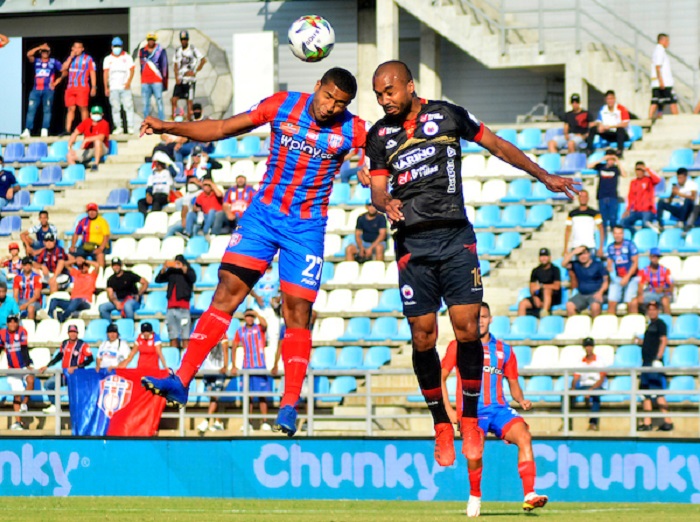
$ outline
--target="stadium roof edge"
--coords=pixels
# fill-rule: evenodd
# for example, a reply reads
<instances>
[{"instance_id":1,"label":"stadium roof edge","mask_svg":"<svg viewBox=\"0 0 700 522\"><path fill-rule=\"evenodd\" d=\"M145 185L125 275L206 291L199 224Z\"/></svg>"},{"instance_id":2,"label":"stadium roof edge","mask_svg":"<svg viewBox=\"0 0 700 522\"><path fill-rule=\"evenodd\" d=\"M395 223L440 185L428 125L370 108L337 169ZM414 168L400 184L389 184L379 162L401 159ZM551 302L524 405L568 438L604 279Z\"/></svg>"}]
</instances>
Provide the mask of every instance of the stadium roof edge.
<instances>
[{"instance_id":1,"label":"stadium roof edge","mask_svg":"<svg viewBox=\"0 0 700 522\"><path fill-rule=\"evenodd\" d=\"M63 0L59 2L43 3L39 5L33 5L33 0L14 0L10 2L0 0L0 14L32 14L52 12L62 12L76 10L99 10L121 8L144 7L173 6L179 5L186 6L191 6L195 4L229 4L233 2L243 3L256 0L199 0L195 1L191 0ZM265 0L258 0L261 4Z\"/></svg>"}]
</instances>

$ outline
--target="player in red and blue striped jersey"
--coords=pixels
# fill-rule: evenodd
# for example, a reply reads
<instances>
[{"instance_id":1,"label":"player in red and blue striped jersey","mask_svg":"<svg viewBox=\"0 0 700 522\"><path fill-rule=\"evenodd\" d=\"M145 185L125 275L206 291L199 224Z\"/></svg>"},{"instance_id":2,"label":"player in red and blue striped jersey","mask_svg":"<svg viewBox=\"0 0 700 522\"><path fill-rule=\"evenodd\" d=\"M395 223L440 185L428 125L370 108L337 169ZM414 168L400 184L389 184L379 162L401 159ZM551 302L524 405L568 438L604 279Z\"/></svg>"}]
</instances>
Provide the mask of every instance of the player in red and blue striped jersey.
<instances>
[{"instance_id":1,"label":"player in red and blue striped jersey","mask_svg":"<svg viewBox=\"0 0 700 522\"><path fill-rule=\"evenodd\" d=\"M6 328L0 329L0 352L4 349L7 356L7 361L9 369L32 369L33 362L28 352L28 337L26 329L20 325L19 315L8 315ZM12 375L7 378L12 390L20 393L26 389L34 390L35 376L31 374L21 376ZM13 396L13 411L23 413L28 411L29 396L18 394ZM21 430L25 428L21 417L18 416L11 427L12 430Z\"/></svg>"},{"instance_id":2,"label":"player in red and blue striped jersey","mask_svg":"<svg viewBox=\"0 0 700 522\"><path fill-rule=\"evenodd\" d=\"M165 396L170 403L185 404L187 399L187 387L209 352L226 332L233 313L261 276L279 250L280 285L283 298L283 314L287 328L282 347L285 370L285 390L274 429L293 435L296 430L296 405L308 365L311 348L310 322L311 308L319 288L322 268L327 206L333 180L351 148L364 147L366 136L365 122L346 111L356 94L357 86L354 76L344 69L332 68L316 83L313 94L290 92L278 93L264 100L250 110L228 119L181 123L165 122L148 116L142 124L141 134L166 133L186 137L194 141L209 142L243 134L267 123L271 126L271 150L261 187L233 233L219 271L219 283L211 305L199 321L177 374L165 379L143 378L143 384L155 393Z\"/></svg>"},{"instance_id":3,"label":"player in red and blue striped jersey","mask_svg":"<svg viewBox=\"0 0 700 522\"><path fill-rule=\"evenodd\" d=\"M478 424L484 433L491 432L508 443L514 443L518 448L518 470L523 484L524 496L523 509L527 511L544 506L548 500L547 496L537 494L534 490L536 471L530 431L523 418L510 407L504 395L503 378L507 378L512 398L526 411L532 408L531 402L525 398L518 381L517 360L511 347L492 336L489 330L492 319L489 304L482 302L480 311L479 324L484 355L482 386L478 407ZM470 495L467 507L467 514L470 518L479 516L481 503L481 482L483 466L482 458L468 460L468 468L470 484ZM444 397L449 397L446 385L447 377L457 365L457 342L452 340L442 361L442 388ZM448 400L444 401L448 415L453 423L458 423L462 410L461 379L457 368L457 414Z\"/></svg>"}]
</instances>

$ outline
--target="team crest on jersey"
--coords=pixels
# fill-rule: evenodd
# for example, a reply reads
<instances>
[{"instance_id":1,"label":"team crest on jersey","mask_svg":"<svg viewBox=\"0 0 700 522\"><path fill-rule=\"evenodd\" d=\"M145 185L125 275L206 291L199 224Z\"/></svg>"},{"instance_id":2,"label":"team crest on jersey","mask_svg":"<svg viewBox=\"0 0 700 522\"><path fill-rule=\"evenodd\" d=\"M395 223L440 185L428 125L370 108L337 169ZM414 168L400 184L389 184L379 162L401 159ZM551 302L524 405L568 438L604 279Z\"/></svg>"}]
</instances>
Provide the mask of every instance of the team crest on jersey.
<instances>
[{"instance_id":1,"label":"team crest on jersey","mask_svg":"<svg viewBox=\"0 0 700 522\"><path fill-rule=\"evenodd\" d=\"M291 135L297 134L299 132L300 128L299 126L294 124L290 122L283 122L280 126L281 129L284 134Z\"/></svg>"},{"instance_id":2,"label":"team crest on jersey","mask_svg":"<svg viewBox=\"0 0 700 522\"><path fill-rule=\"evenodd\" d=\"M438 124L433 121L427 121L423 126L423 133L427 135L428 136L432 136L436 135L439 131L439 127Z\"/></svg>"},{"instance_id":3,"label":"team crest on jersey","mask_svg":"<svg viewBox=\"0 0 700 522\"><path fill-rule=\"evenodd\" d=\"M420 116L419 121L423 123L430 121L437 120L443 120L444 118L443 114L437 113L427 113L429 114L424 114Z\"/></svg>"},{"instance_id":4,"label":"team crest on jersey","mask_svg":"<svg viewBox=\"0 0 700 522\"><path fill-rule=\"evenodd\" d=\"M401 293L404 298L405 299L409 300L413 298L414 296L414 292L413 288L409 285L403 285L401 288Z\"/></svg>"},{"instance_id":5,"label":"team crest on jersey","mask_svg":"<svg viewBox=\"0 0 700 522\"><path fill-rule=\"evenodd\" d=\"M132 393L132 382L117 375L111 375L100 382L100 392L98 398L98 406L108 418L112 418L115 413L127 406L130 401Z\"/></svg>"},{"instance_id":6,"label":"team crest on jersey","mask_svg":"<svg viewBox=\"0 0 700 522\"><path fill-rule=\"evenodd\" d=\"M329 143L330 147L338 149L343 143L344 139L342 135L332 134L331 134L329 138Z\"/></svg>"},{"instance_id":7,"label":"team crest on jersey","mask_svg":"<svg viewBox=\"0 0 700 522\"><path fill-rule=\"evenodd\" d=\"M393 134L400 131L402 129L399 127L383 127L378 130L378 135L381 136L387 136L385 135Z\"/></svg>"},{"instance_id":8,"label":"team crest on jersey","mask_svg":"<svg viewBox=\"0 0 700 522\"><path fill-rule=\"evenodd\" d=\"M315 141L318 140L319 136L320 136L318 132L312 131L308 131L307 134L307 139Z\"/></svg>"},{"instance_id":9,"label":"team crest on jersey","mask_svg":"<svg viewBox=\"0 0 700 522\"><path fill-rule=\"evenodd\" d=\"M234 232L231 236L229 242L229 247L233 247L237 245L238 245L242 238L241 234L237 232Z\"/></svg>"}]
</instances>

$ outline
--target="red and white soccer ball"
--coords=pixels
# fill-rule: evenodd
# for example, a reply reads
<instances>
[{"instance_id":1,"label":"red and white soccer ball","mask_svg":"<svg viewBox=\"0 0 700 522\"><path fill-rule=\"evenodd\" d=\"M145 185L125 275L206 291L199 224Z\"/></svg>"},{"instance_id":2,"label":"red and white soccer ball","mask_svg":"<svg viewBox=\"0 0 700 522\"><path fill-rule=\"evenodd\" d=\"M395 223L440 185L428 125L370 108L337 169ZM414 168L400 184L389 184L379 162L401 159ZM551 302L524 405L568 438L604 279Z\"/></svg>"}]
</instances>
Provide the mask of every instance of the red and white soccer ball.
<instances>
[{"instance_id":1,"label":"red and white soccer ball","mask_svg":"<svg viewBox=\"0 0 700 522\"><path fill-rule=\"evenodd\" d=\"M331 52L335 43L335 35L334 30L330 23L322 17L317 15L307 15L299 18L290 26L288 33L288 39L290 48L293 54L302 61L309 62L317 62L327 57Z\"/></svg>"}]
</instances>

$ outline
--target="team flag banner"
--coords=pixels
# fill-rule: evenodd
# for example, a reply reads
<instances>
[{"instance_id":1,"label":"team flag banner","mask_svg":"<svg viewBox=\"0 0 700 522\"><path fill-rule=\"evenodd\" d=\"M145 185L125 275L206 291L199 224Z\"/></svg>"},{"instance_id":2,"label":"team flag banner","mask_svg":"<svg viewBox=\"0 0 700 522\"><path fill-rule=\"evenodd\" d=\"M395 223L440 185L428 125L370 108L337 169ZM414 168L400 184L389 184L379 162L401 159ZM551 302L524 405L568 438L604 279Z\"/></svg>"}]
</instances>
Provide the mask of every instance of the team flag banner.
<instances>
[{"instance_id":1,"label":"team flag banner","mask_svg":"<svg viewBox=\"0 0 700 522\"><path fill-rule=\"evenodd\" d=\"M141 377L147 374L164 378L167 374L166 369L155 372L132 369L102 370L98 372L93 369L77 369L67 377L72 434L76 436L156 436L166 399L153 395L141 386Z\"/></svg>"}]
</instances>

